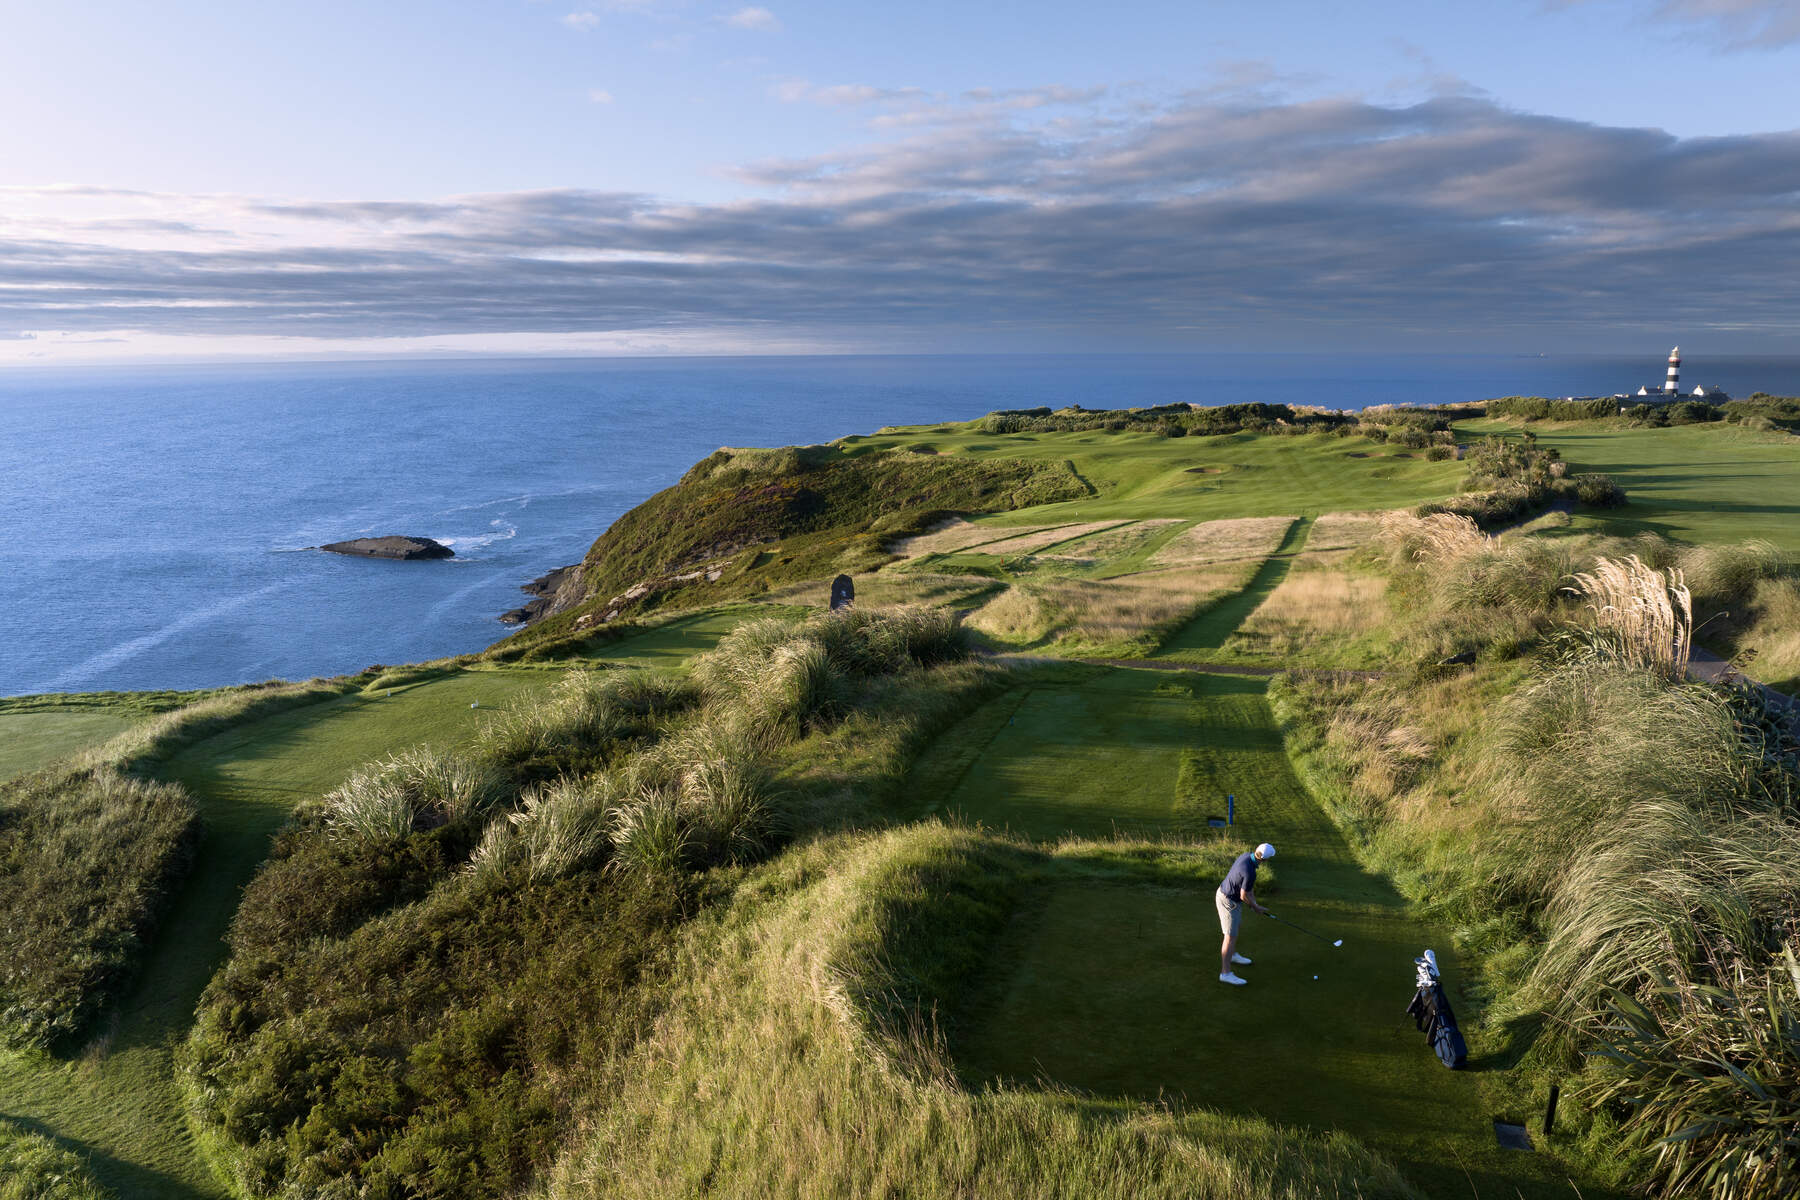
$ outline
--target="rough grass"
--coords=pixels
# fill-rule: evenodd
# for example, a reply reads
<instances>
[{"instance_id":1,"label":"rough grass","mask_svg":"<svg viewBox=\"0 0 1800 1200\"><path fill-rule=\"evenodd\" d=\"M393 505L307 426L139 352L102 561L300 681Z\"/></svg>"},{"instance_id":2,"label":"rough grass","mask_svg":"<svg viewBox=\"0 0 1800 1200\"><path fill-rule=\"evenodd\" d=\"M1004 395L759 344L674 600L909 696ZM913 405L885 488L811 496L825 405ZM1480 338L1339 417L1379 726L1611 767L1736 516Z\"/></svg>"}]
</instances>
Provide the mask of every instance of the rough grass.
<instances>
[{"instance_id":1,"label":"rough grass","mask_svg":"<svg viewBox=\"0 0 1800 1200\"><path fill-rule=\"evenodd\" d=\"M569 679L543 702L556 729L580 712L604 733L538 750L546 778L499 802L449 803L419 784L443 775L444 756L415 756L355 779L323 805L305 807L247 893L231 930L231 958L202 999L201 1020L187 1047L184 1080L196 1122L236 1188L249 1195L319 1194L349 1187L477 1197L516 1194L546 1167L565 1138L574 1101L610 1093L613 1071L664 1005L665 951L689 919L717 901L703 871L729 871L812 829L871 816L916 739L986 687L987 670L951 662L964 653L952 617L932 611L856 612L758 619L736 627L694 671L699 687L622 671ZM400 815L367 833L339 819L353 792L372 791ZM476 746L490 767L503 768L511 736Z\"/></svg>"},{"instance_id":2,"label":"rough grass","mask_svg":"<svg viewBox=\"0 0 1800 1200\"><path fill-rule=\"evenodd\" d=\"M1270 594L1256 607L1226 644L1226 651L1249 658L1259 658L1288 663L1325 662L1348 666L1374 660L1367 650L1352 643L1384 629L1393 618L1386 597L1388 586L1386 578L1349 569L1316 566L1309 549Z\"/></svg>"},{"instance_id":3,"label":"rough grass","mask_svg":"<svg viewBox=\"0 0 1800 1200\"><path fill-rule=\"evenodd\" d=\"M1034 531L981 545L982 553L1003 556L1024 555L1116 527L1118 522L1101 521L1079 523Z\"/></svg>"},{"instance_id":4,"label":"rough grass","mask_svg":"<svg viewBox=\"0 0 1800 1200\"><path fill-rule=\"evenodd\" d=\"M1163 546L1153 557L1152 562L1159 565L1195 565L1246 559L1260 560L1273 553L1294 521L1293 517L1266 517L1216 520L1199 524L1185 531Z\"/></svg>"},{"instance_id":5,"label":"rough grass","mask_svg":"<svg viewBox=\"0 0 1800 1200\"><path fill-rule=\"evenodd\" d=\"M1013 582L969 616L969 625L1007 649L1051 649L1063 653L1107 657L1141 657L1153 651L1204 607L1244 587L1255 573L1255 562L1241 562L1196 569L1178 569L1139 573L1106 581L1066 578L1022 579Z\"/></svg>"},{"instance_id":6,"label":"rough grass","mask_svg":"<svg viewBox=\"0 0 1800 1200\"><path fill-rule=\"evenodd\" d=\"M1791 898L1800 888L1800 837L1793 822L1800 782L1745 713L1745 701L1707 686L1682 683L1675 667L1686 599L1675 562L1692 564L1714 604L1770 585L1771 557L1761 550L1682 549L1642 538L1629 544L1645 558L1619 557L1620 543L1593 538L1548 544L1465 536L1448 528L1401 530L1400 572L1417 626L1442 630L1456 623L1492 664L1464 673L1427 672L1378 682L1289 680L1281 696L1295 736L1326 767L1320 778L1365 851L1418 897L1461 925L1461 943L1487 961L1494 1027L1543 1074L1558 1078L1575 1066L1568 1053L1590 1048L1640 1006L1769 977L1792 928ZM1653 1175L1650 1127L1669 1133L1693 1075L1672 1069L1638 1074L1632 1106L1571 1111L1571 1134L1613 1169ZM1666 1064L1706 1055L1695 1023L1668 1025L1656 1052ZM1714 1161L1724 1161L1745 1143L1722 1127L1705 1131ZM1585 609L1556 585L1587 580ZM1535 643L1536 664L1500 662ZM1622 1092L1590 1087L1589 1098Z\"/></svg>"},{"instance_id":7,"label":"rough grass","mask_svg":"<svg viewBox=\"0 0 1800 1200\"><path fill-rule=\"evenodd\" d=\"M112 1194L93 1181L82 1158L47 1138L11 1121L0 1118L0 1200L111 1200Z\"/></svg>"}]
</instances>

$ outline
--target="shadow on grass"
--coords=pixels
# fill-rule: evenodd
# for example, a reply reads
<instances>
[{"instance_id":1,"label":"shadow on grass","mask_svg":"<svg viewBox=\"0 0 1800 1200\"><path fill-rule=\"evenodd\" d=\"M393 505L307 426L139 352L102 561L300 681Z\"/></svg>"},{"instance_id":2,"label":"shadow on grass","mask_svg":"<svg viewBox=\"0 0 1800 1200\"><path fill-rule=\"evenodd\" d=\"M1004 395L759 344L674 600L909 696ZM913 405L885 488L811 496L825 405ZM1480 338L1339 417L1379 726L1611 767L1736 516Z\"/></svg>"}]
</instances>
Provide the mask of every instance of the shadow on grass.
<instances>
[{"instance_id":1,"label":"shadow on grass","mask_svg":"<svg viewBox=\"0 0 1800 1200\"><path fill-rule=\"evenodd\" d=\"M80 1141L62 1135L43 1122L26 1117L6 1117L11 1124L44 1138L59 1148L81 1158L96 1181L111 1189L120 1197L183 1195L183 1184L169 1176L114 1157Z\"/></svg>"},{"instance_id":2,"label":"shadow on grass","mask_svg":"<svg viewBox=\"0 0 1800 1200\"><path fill-rule=\"evenodd\" d=\"M1289 526L1281 542L1245 588L1209 607L1169 639L1153 657L1166 657L1219 650L1244 621L1286 578L1294 558L1303 548L1312 525L1312 517L1301 517Z\"/></svg>"}]
</instances>

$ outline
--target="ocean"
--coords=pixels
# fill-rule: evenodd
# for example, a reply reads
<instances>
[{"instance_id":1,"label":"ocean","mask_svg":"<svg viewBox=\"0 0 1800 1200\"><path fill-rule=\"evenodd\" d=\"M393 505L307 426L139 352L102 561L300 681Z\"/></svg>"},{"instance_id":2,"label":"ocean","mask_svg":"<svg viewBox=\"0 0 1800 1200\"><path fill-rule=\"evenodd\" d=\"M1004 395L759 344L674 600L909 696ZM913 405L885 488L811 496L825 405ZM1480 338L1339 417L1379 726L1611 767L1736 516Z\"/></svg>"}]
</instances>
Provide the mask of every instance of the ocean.
<instances>
[{"instance_id":1,"label":"ocean","mask_svg":"<svg viewBox=\"0 0 1800 1200\"><path fill-rule=\"evenodd\" d=\"M813 443L889 425L967 419L998 408L1266 401L1358 408L1384 402L1438 403L1503 395L1605 392L1661 381L1662 360L1480 356L1238 355L1201 356L871 357L517 360L20 369L0 371L0 693L195 688L275 678L305 678L479 650L509 632L496 617L525 601L518 585L580 557L615 517L667 485L716 446ZM1800 395L1800 358L1694 362L1686 382ZM454 559L411 563L353 559L307 549L325 542L390 533L432 537L453 546Z\"/></svg>"}]
</instances>

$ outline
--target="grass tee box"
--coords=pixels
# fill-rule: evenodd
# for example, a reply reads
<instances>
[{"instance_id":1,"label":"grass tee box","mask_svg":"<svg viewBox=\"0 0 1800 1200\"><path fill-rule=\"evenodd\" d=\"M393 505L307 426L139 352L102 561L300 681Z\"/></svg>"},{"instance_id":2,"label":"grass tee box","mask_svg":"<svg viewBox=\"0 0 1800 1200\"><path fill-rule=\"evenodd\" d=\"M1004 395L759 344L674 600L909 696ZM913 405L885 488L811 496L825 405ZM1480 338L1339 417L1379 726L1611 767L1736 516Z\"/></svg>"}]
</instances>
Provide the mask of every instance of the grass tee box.
<instances>
[{"instance_id":1,"label":"grass tee box","mask_svg":"<svg viewBox=\"0 0 1800 1200\"><path fill-rule=\"evenodd\" d=\"M1046 1084L1132 1100L1169 1100L1263 1116L1282 1124L1352 1133L1395 1162L1427 1195L1560 1196L1572 1194L1551 1160L1505 1155L1496 1147L1478 1073L1445 1073L1403 1014L1415 954L1438 937L1412 918L1391 884L1361 868L1336 828L1294 775L1259 678L1064 667L1042 670L937 741L914 774L919 801L1045 842L1123 833L1215 839L1241 850L1267 839L1279 848L1260 895L1272 912L1345 943L1340 950L1252 913L1246 915L1239 948L1254 959L1246 989L1218 984L1220 932L1212 897L1220 879L1161 872L1154 884L1130 882L1078 846L1065 846L1000 937L987 979L955 1022L957 1067L971 1083ZM1229 793L1237 796L1237 825L1208 831L1203 818Z\"/></svg>"}]
</instances>

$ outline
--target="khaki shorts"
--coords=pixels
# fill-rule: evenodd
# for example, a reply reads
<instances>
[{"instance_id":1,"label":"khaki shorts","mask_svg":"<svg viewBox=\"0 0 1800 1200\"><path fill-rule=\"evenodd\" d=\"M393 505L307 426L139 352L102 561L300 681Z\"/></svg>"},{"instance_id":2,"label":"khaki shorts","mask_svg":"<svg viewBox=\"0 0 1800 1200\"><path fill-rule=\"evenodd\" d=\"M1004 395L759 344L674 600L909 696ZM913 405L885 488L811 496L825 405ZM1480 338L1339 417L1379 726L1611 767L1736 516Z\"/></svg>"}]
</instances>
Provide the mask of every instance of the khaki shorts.
<instances>
[{"instance_id":1,"label":"khaki shorts","mask_svg":"<svg viewBox=\"0 0 1800 1200\"><path fill-rule=\"evenodd\" d=\"M1229 899L1222 890L1215 890L1215 899L1223 935L1227 937L1235 937L1239 931L1244 903Z\"/></svg>"}]
</instances>

